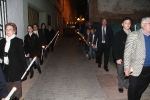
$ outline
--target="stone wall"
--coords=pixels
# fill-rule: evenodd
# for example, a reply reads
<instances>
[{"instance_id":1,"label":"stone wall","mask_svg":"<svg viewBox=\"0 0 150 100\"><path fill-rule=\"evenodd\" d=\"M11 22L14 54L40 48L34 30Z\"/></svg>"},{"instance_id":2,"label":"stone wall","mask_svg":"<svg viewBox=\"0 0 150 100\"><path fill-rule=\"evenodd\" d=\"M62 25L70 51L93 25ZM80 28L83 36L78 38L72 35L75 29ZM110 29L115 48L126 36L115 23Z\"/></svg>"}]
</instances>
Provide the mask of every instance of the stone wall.
<instances>
[{"instance_id":1,"label":"stone wall","mask_svg":"<svg viewBox=\"0 0 150 100\"><path fill-rule=\"evenodd\" d=\"M122 18L127 16L132 18L134 24L135 23L140 23L140 22L143 17L150 16L150 0L89 0L89 17L90 21L98 22L99 21L103 18L107 18L109 22L114 23L120 23Z\"/></svg>"}]
</instances>

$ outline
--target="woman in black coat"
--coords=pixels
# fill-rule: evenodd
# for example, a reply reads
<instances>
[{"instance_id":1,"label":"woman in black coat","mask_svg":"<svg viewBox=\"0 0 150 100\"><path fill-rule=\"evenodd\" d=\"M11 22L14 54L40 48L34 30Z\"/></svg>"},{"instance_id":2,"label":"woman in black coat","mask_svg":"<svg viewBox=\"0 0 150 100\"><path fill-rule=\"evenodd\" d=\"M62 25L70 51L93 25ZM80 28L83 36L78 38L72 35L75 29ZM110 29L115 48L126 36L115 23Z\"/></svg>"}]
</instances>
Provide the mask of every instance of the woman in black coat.
<instances>
[{"instance_id":1,"label":"woman in black coat","mask_svg":"<svg viewBox=\"0 0 150 100\"><path fill-rule=\"evenodd\" d=\"M33 29L31 25L28 25L27 29L28 27L28 34L25 36L24 41L24 45L25 53L28 58L28 59L31 64L31 60L32 61L34 57L38 57L40 53L41 49L40 51L40 44L39 39L36 34L33 33ZM41 72L41 71L38 59L35 60L35 65L39 72L40 74ZM30 77L31 78L32 78L34 74L33 65L30 69L31 74Z\"/></svg>"},{"instance_id":2,"label":"woman in black coat","mask_svg":"<svg viewBox=\"0 0 150 100\"><path fill-rule=\"evenodd\" d=\"M27 67L27 65L24 52L23 43L22 39L17 38L16 35L17 28L15 24L13 23L9 23L5 25L6 34L6 38L5 38L1 40L0 41L0 58L3 59L3 62L5 66L3 68L5 78L6 78L8 90L9 92L14 86L18 89L17 90L12 97L12 100L19 100L19 99L22 95L22 89L21 78Z\"/></svg>"},{"instance_id":3,"label":"woman in black coat","mask_svg":"<svg viewBox=\"0 0 150 100\"><path fill-rule=\"evenodd\" d=\"M42 44L42 46L45 46L46 48L47 44L47 40L46 36L48 31L46 28L46 27L45 23L42 23L41 25L41 29L39 31L40 34L42 34L41 37L43 34L43 40L44 40ZM44 53L46 59L47 57L47 50L48 49L44 50Z\"/></svg>"}]
</instances>

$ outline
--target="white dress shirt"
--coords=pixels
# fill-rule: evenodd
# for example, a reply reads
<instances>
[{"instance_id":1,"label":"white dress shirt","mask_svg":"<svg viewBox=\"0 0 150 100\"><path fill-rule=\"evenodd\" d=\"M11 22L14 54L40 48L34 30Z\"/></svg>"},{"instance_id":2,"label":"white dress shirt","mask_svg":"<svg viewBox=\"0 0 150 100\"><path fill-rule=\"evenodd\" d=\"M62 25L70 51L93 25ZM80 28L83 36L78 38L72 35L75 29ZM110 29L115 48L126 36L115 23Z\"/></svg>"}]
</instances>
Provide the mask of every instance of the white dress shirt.
<instances>
[{"instance_id":1,"label":"white dress shirt","mask_svg":"<svg viewBox=\"0 0 150 100\"><path fill-rule=\"evenodd\" d=\"M102 36L103 34L103 28L105 32L105 36L106 35L106 26L104 27L103 25L102 27ZM102 41L102 43L105 43L105 41Z\"/></svg>"}]
</instances>

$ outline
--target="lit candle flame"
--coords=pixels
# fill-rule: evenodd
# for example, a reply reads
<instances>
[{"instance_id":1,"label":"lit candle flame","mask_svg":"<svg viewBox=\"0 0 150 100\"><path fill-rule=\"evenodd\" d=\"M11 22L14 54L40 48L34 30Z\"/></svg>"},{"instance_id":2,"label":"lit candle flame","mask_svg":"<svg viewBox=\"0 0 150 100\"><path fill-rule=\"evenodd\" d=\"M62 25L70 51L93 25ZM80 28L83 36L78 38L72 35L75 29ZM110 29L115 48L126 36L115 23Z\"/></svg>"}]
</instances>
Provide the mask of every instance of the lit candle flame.
<instances>
[{"instance_id":1,"label":"lit candle flame","mask_svg":"<svg viewBox=\"0 0 150 100\"><path fill-rule=\"evenodd\" d=\"M45 48L45 46L42 46L42 48Z\"/></svg>"},{"instance_id":2,"label":"lit candle flame","mask_svg":"<svg viewBox=\"0 0 150 100\"><path fill-rule=\"evenodd\" d=\"M133 72L133 68L131 66L130 71L131 74Z\"/></svg>"}]
</instances>

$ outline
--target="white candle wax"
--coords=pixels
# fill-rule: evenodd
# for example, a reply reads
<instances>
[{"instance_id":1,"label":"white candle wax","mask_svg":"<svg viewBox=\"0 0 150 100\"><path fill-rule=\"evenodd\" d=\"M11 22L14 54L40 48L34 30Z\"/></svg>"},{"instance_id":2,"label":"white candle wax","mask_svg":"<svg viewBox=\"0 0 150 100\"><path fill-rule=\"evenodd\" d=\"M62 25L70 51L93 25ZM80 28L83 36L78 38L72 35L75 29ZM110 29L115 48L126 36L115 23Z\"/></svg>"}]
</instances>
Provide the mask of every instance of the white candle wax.
<instances>
[{"instance_id":1,"label":"white candle wax","mask_svg":"<svg viewBox=\"0 0 150 100\"><path fill-rule=\"evenodd\" d=\"M9 100L10 98L17 89L16 87L15 88L14 86L8 95L5 99L5 100Z\"/></svg>"},{"instance_id":2,"label":"white candle wax","mask_svg":"<svg viewBox=\"0 0 150 100\"><path fill-rule=\"evenodd\" d=\"M34 58L30 64L21 78L21 81L23 79L27 72L29 70L33 63L36 59L38 57L34 57Z\"/></svg>"}]
</instances>

